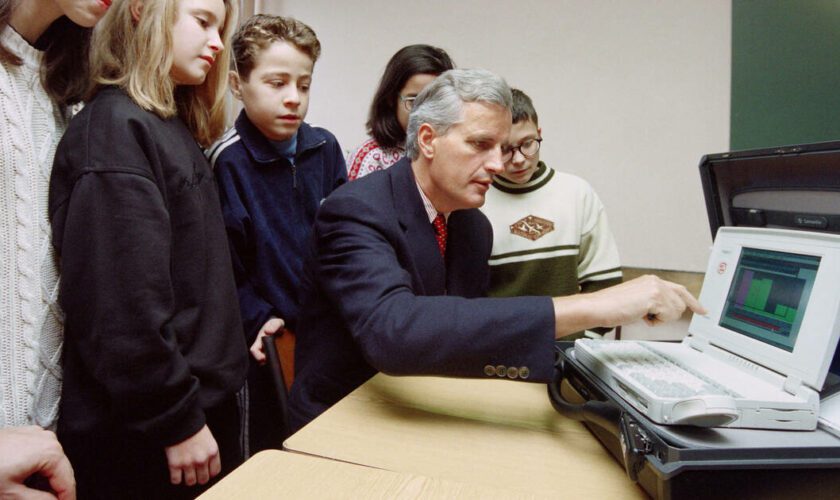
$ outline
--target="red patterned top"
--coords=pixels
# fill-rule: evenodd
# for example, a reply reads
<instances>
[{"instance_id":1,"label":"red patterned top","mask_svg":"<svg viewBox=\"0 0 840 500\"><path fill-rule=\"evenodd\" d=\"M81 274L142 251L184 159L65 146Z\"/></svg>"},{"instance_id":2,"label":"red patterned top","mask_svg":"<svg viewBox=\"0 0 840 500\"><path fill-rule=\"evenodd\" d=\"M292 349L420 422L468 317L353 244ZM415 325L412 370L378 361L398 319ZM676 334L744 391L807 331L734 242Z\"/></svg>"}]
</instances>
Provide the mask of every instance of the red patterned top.
<instances>
[{"instance_id":1,"label":"red patterned top","mask_svg":"<svg viewBox=\"0 0 840 500\"><path fill-rule=\"evenodd\" d=\"M405 155L404 149L400 148L394 148L384 149L379 146L374 139L370 138L348 156L347 160L348 170L348 180L351 181L369 174L374 171L383 170L393 165Z\"/></svg>"}]
</instances>

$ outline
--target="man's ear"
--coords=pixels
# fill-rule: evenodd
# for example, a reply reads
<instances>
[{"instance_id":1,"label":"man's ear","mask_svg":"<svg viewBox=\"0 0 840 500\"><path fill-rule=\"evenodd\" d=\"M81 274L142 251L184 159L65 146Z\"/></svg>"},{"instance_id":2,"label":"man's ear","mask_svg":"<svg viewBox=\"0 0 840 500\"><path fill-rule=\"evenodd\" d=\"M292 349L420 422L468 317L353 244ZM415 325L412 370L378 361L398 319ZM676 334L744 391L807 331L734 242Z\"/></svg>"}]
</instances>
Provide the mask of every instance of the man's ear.
<instances>
[{"instance_id":1,"label":"man's ear","mask_svg":"<svg viewBox=\"0 0 840 500\"><path fill-rule=\"evenodd\" d=\"M542 132L541 127L537 127L537 133L538 137L542 137Z\"/></svg>"},{"instance_id":2,"label":"man's ear","mask_svg":"<svg viewBox=\"0 0 840 500\"><path fill-rule=\"evenodd\" d=\"M433 127L427 123L423 123L418 127L417 138L418 148L421 155L428 160L432 160L434 158L435 150L434 140L438 137Z\"/></svg>"},{"instance_id":3,"label":"man's ear","mask_svg":"<svg viewBox=\"0 0 840 500\"><path fill-rule=\"evenodd\" d=\"M144 5L143 0L129 0L130 2L129 9L133 19L135 23L139 23Z\"/></svg>"},{"instance_id":4,"label":"man's ear","mask_svg":"<svg viewBox=\"0 0 840 500\"><path fill-rule=\"evenodd\" d=\"M239 74L235 71L231 70L229 73L229 84L233 97L238 100L242 100L241 92L240 79Z\"/></svg>"}]
</instances>

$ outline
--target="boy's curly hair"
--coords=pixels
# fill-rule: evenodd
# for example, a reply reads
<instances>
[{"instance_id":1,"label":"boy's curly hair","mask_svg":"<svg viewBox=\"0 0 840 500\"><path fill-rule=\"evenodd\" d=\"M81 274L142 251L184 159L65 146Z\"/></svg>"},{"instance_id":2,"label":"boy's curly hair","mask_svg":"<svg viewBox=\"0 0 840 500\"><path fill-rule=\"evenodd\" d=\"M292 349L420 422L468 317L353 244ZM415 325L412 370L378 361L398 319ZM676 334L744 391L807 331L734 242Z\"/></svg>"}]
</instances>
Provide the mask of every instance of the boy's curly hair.
<instances>
[{"instance_id":1,"label":"boy's curly hair","mask_svg":"<svg viewBox=\"0 0 840 500\"><path fill-rule=\"evenodd\" d=\"M243 80L247 80L254 67L258 54L272 43L278 41L286 41L308 56L314 64L320 55L321 49L320 43L314 31L307 25L293 18L261 14L257 14L245 21L235 34L233 40L233 54L236 71Z\"/></svg>"}]
</instances>

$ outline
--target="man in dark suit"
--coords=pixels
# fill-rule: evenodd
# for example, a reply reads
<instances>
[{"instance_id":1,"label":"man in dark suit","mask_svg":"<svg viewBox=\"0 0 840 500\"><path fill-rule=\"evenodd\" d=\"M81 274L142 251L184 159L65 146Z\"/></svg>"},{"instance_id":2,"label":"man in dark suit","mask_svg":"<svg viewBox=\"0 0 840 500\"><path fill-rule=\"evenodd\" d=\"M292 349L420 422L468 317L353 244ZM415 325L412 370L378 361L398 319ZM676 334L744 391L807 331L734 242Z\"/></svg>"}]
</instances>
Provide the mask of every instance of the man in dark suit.
<instances>
[{"instance_id":1,"label":"man in dark suit","mask_svg":"<svg viewBox=\"0 0 840 500\"><path fill-rule=\"evenodd\" d=\"M552 377L554 338L596 326L610 327L643 318L652 323L678 318L686 307L702 313L702 307L683 287L649 276L594 293L559 298L541 297L484 298L489 278L488 258L492 245L492 227L479 210L494 175L501 172L512 151L506 143L511 124L511 91L501 78L483 70L450 70L439 77L416 98L407 129L407 156L388 170L374 173L338 189L324 202L315 220L313 256L307 264L295 357L296 375L290 398L290 418L293 431L301 427L379 371L399 375L443 375L465 377L497 377L544 382Z\"/></svg>"}]
</instances>

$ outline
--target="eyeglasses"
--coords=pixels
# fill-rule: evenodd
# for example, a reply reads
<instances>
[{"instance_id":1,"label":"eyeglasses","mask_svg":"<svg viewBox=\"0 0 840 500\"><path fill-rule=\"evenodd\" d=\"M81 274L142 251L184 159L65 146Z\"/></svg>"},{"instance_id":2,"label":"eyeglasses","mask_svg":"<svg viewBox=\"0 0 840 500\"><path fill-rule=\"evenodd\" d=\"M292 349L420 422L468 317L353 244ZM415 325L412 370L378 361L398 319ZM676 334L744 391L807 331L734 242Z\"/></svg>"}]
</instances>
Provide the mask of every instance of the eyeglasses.
<instances>
[{"instance_id":1,"label":"eyeglasses","mask_svg":"<svg viewBox=\"0 0 840 500\"><path fill-rule=\"evenodd\" d=\"M411 111L413 107L414 102L416 98L416 96L405 97L401 95L400 94L399 98L403 105L406 111Z\"/></svg>"},{"instance_id":2,"label":"eyeglasses","mask_svg":"<svg viewBox=\"0 0 840 500\"><path fill-rule=\"evenodd\" d=\"M511 160L517 150L524 157L528 159L532 159L536 156L540 149L542 138L538 138L534 139L529 139L516 146L509 146L502 148L502 159L505 163Z\"/></svg>"}]
</instances>

